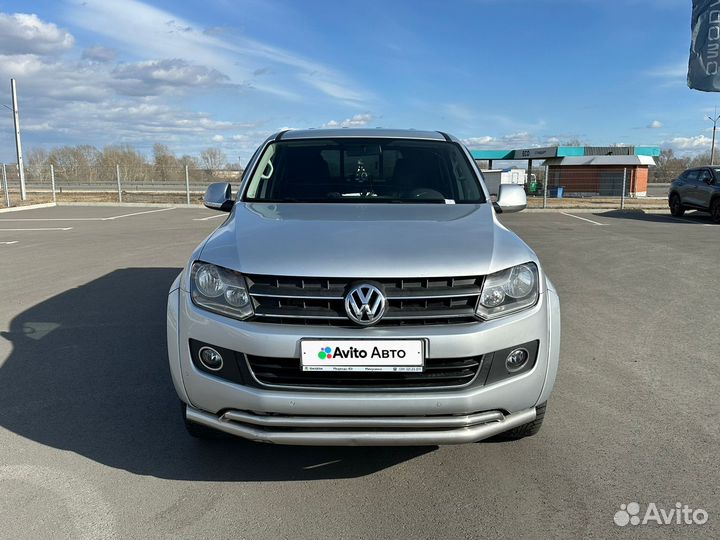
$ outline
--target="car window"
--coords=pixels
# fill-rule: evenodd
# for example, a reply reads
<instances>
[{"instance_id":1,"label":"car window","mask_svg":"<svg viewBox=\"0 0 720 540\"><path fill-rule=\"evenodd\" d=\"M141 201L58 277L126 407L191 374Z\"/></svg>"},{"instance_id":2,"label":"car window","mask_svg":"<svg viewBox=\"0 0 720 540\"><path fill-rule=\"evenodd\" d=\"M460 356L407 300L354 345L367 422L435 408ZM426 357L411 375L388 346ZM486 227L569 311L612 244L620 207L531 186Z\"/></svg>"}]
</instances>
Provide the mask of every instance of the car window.
<instances>
[{"instance_id":1,"label":"car window","mask_svg":"<svg viewBox=\"0 0 720 540\"><path fill-rule=\"evenodd\" d=\"M684 176L684 180L689 181L697 181L699 172L698 170L690 170L686 172Z\"/></svg>"},{"instance_id":2,"label":"car window","mask_svg":"<svg viewBox=\"0 0 720 540\"><path fill-rule=\"evenodd\" d=\"M705 169L701 170L703 171L700 171L698 180L701 182L704 182L712 179L712 176L709 170Z\"/></svg>"},{"instance_id":3,"label":"car window","mask_svg":"<svg viewBox=\"0 0 720 540\"><path fill-rule=\"evenodd\" d=\"M478 180L459 145L450 142L410 140L338 138L317 140L279 141L270 144L261 158L248 184L244 200L262 202L376 202L441 203L476 204L486 202Z\"/></svg>"}]
</instances>

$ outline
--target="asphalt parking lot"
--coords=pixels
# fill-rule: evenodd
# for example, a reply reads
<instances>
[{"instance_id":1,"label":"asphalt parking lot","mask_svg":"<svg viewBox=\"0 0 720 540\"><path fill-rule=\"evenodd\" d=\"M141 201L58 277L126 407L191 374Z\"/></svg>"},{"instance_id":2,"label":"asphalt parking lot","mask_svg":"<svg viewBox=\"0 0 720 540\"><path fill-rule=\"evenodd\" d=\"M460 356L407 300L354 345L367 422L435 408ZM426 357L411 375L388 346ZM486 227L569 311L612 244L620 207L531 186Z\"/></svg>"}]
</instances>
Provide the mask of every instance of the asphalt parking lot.
<instances>
[{"instance_id":1,"label":"asphalt parking lot","mask_svg":"<svg viewBox=\"0 0 720 540\"><path fill-rule=\"evenodd\" d=\"M631 537L635 538L720 537L720 469L716 463L720 439L718 291L720 260L720 228L706 215L690 213L680 220L665 214L619 213L521 213L501 218L535 249L559 292L563 311L562 365L541 434L518 442L423 448L319 448L268 446L235 441L200 442L185 435L165 359L165 301L167 289L193 249L223 218L205 209L65 206L0 214L0 538L231 538L302 538ZM678 502L709 513L706 525L614 525L613 515L630 501L672 510Z\"/></svg>"}]
</instances>

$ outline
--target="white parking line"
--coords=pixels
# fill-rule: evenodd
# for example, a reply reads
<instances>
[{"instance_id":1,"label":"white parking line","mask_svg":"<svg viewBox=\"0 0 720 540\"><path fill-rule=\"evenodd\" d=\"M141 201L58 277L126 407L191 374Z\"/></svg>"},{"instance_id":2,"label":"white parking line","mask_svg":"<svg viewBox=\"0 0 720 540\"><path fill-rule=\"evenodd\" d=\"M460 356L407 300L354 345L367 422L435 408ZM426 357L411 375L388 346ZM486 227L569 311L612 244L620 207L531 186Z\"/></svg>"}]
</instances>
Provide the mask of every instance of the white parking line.
<instances>
[{"instance_id":1,"label":"white parking line","mask_svg":"<svg viewBox=\"0 0 720 540\"><path fill-rule=\"evenodd\" d=\"M72 230L74 227L65 227L63 228L18 228L6 229L0 228L0 232L7 231L65 231Z\"/></svg>"},{"instance_id":2,"label":"white parking line","mask_svg":"<svg viewBox=\"0 0 720 540\"><path fill-rule=\"evenodd\" d=\"M139 212L108 217L91 217L69 218L14 218L0 219L0 222L6 221L10 222L25 221L103 221L114 220L139 215L165 211L176 209L173 207L165 208Z\"/></svg>"},{"instance_id":3,"label":"white parking line","mask_svg":"<svg viewBox=\"0 0 720 540\"><path fill-rule=\"evenodd\" d=\"M0 219L0 222L25 222L48 221L102 221L110 218L9 218L7 219Z\"/></svg>"},{"instance_id":4,"label":"white parking line","mask_svg":"<svg viewBox=\"0 0 720 540\"><path fill-rule=\"evenodd\" d=\"M563 215L581 220L600 226L606 226L607 224L602 223L589 219L564 212L559 212Z\"/></svg>"},{"instance_id":5,"label":"white parking line","mask_svg":"<svg viewBox=\"0 0 720 540\"><path fill-rule=\"evenodd\" d=\"M194 221L204 221L217 218L220 217L227 217L223 212L222 214L212 215L207 217L201 218L193 218Z\"/></svg>"},{"instance_id":6,"label":"white parking line","mask_svg":"<svg viewBox=\"0 0 720 540\"><path fill-rule=\"evenodd\" d=\"M170 207L168 208L164 208L158 209L139 212L132 213L116 216L106 218L102 218L105 220L113 220L133 216L146 214L166 211L175 209L175 207Z\"/></svg>"},{"instance_id":7,"label":"white parking line","mask_svg":"<svg viewBox=\"0 0 720 540\"><path fill-rule=\"evenodd\" d=\"M0 245L10 245L18 243L17 239L16 241L4 241L0 242Z\"/></svg>"},{"instance_id":8,"label":"white parking line","mask_svg":"<svg viewBox=\"0 0 720 540\"><path fill-rule=\"evenodd\" d=\"M9 219L0 219L0 221L104 221L109 218L11 218Z\"/></svg>"}]
</instances>

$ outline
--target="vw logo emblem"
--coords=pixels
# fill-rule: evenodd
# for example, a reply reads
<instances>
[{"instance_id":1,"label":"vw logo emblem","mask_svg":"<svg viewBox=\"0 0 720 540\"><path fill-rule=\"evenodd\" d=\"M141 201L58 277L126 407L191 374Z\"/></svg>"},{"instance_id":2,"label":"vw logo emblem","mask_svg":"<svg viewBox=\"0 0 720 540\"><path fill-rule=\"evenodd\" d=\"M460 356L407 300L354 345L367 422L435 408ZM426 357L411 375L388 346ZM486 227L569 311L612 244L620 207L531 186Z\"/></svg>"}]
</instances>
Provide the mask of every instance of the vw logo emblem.
<instances>
[{"instance_id":1,"label":"vw logo emblem","mask_svg":"<svg viewBox=\"0 0 720 540\"><path fill-rule=\"evenodd\" d=\"M383 293L378 288L373 285L367 284L359 284L350 289L345 298L345 309L348 316L354 323L363 326L370 326L378 322L382 317L386 308L386 299Z\"/></svg>"}]
</instances>

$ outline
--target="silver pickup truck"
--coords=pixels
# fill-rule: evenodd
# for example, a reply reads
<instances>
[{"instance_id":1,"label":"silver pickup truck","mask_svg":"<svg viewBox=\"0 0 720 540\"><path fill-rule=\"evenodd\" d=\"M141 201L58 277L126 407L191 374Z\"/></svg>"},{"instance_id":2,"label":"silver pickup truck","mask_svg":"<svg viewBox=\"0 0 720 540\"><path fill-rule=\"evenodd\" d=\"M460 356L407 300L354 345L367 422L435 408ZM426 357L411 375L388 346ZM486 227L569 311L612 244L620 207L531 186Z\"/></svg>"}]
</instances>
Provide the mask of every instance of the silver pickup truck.
<instances>
[{"instance_id":1,"label":"silver pickup truck","mask_svg":"<svg viewBox=\"0 0 720 540\"><path fill-rule=\"evenodd\" d=\"M414 445L468 443L492 437L515 439L535 434L541 426L558 367L561 314L557 295L532 249L498 221L496 213L520 211L528 204L522 186L503 185L492 203L473 159L458 139L441 132L373 129L289 130L269 137L251 158L235 198L229 184L210 184L205 195L205 206L229 213L227 218L194 252L168 293L167 334L170 370L190 435L209 438L224 432L260 442L312 445Z\"/></svg>"}]
</instances>

